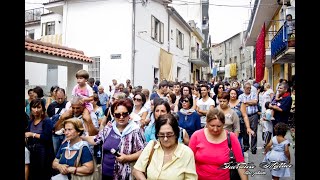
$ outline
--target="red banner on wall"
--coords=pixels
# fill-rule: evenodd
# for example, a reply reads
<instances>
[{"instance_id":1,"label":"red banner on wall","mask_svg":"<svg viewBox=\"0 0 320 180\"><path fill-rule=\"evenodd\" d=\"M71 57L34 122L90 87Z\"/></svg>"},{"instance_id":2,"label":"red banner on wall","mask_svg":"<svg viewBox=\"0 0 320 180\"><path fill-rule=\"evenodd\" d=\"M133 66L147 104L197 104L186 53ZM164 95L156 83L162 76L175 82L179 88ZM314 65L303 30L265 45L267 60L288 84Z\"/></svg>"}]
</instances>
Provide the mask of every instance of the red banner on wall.
<instances>
[{"instance_id":1,"label":"red banner on wall","mask_svg":"<svg viewBox=\"0 0 320 180\"><path fill-rule=\"evenodd\" d=\"M260 33L257 39L256 44L256 74L255 76L256 82L260 82L264 78L265 60L265 23L264 23Z\"/></svg>"}]
</instances>

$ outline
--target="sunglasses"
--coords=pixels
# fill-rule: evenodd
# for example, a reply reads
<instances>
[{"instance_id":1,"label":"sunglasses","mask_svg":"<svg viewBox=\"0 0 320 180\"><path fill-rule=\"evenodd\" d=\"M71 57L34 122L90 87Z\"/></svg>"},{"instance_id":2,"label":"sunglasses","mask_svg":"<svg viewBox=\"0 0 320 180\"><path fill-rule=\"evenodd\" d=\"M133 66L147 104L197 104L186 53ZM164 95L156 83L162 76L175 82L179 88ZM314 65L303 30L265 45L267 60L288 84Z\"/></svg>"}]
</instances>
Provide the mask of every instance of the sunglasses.
<instances>
[{"instance_id":1,"label":"sunglasses","mask_svg":"<svg viewBox=\"0 0 320 180\"><path fill-rule=\"evenodd\" d=\"M186 100L181 101L187 103L190 101L186 99Z\"/></svg>"},{"instance_id":2,"label":"sunglasses","mask_svg":"<svg viewBox=\"0 0 320 180\"><path fill-rule=\"evenodd\" d=\"M169 138L174 136L175 135L172 131L172 133L164 134L160 133L156 136L158 136L158 138L164 139L165 137Z\"/></svg>"},{"instance_id":3,"label":"sunglasses","mask_svg":"<svg viewBox=\"0 0 320 180\"><path fill-rule=\"evenodd\" d=\"M139 101L139 102L143 100L141 99L133 98L134 101Z\"/></svg>"},{"instance_id":4,"label":"sunglasses","mask_svg":"<svg viewBox=\"0 0 320 180\"><path fill-rule=\"evenodd\" d=\"M127 118L125 117L129 116L129 112L124 112L122 113L114 113L114 117L116 118L120 118L122 115L123 118Z\"/></svg>"},{"instance_id":5,"label":"sunglasses","mask_svg":"<svg viewBox=\"0 0 320 180\"><path fill-rule=\"evenodd\" d=\"M223 89L223 87L219 87L219 89Z\"/></svg>"}]
</instances>

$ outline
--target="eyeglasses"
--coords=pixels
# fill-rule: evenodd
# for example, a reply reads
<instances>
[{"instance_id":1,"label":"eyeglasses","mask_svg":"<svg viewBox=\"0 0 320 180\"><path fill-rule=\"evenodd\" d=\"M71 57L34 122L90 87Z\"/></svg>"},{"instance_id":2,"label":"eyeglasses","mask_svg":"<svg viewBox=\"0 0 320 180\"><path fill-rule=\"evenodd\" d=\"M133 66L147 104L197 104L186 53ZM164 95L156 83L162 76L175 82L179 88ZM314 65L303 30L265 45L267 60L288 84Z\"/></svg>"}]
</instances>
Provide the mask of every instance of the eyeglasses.
<instances>
[{"instance_id":1,"label":"eyeglasses","mask_svg":"<svg viewBox=\"0 0 320 180\"><path fill-rule=\"evenodd\" d=\"M123 118L127 118L125 117L129 116L129 112L124 112L122 113L114 113L114 117L116 118L120 118L122 115Z\"/></svg>"},{"instance_id":2,"label":"eyeglasses","mask_svg":"<svg viewBox=\"0 0 320 180\"><path fill-rule=\"evenodd\" d=\"M181 102L189 103L188 102L190 101L186 99Z\"/></svg>"},{"instance_id":3,"label":"eyeglasses","mask_svg":"<svg viewBox=\"0 0 320 180\"><path fill-rule=\"evenodd\" d=\"M175 135L174 132L170 132L172 133L164 134L160 133L156 136L158 136L158 138L160 138L164 139L165 137L169 138L174 136Z\"/></svg>"},{"instance_id":4,"label":"eyeglasses","mask_svg":"<svg viewBox=\"0 0 320 180\"><path fill-rule=\"evenodd\" d=\"M139 102L143 100L141 99L133 98L134 101L138 101Z\"/></svg>"}]
</instances>

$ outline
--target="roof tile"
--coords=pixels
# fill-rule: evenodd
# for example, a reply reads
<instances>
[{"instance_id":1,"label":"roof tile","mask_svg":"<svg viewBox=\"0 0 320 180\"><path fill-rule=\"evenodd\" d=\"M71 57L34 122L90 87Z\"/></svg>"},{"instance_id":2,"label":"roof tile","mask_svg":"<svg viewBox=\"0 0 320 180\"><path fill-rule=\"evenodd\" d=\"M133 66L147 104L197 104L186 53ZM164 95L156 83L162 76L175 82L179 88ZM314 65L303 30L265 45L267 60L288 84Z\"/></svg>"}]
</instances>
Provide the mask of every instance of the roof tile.
<instances>
[{"instance_id":1,"label":"roof tile","mask_svg":"<svg viewBox=\"0 0 320 180\"><path fill-rule=\"evenodd\" d=\"M41 41L37 40L33 40L29 38L26 38L25 41L25 49L29 51L39 52L42 53L49 54L51 55L64 57L81 61L89 62L93 62L94 61L90 58L84 55L84 52L75 49L49 43L45 43Z\"/></svg>"}]
</instances>

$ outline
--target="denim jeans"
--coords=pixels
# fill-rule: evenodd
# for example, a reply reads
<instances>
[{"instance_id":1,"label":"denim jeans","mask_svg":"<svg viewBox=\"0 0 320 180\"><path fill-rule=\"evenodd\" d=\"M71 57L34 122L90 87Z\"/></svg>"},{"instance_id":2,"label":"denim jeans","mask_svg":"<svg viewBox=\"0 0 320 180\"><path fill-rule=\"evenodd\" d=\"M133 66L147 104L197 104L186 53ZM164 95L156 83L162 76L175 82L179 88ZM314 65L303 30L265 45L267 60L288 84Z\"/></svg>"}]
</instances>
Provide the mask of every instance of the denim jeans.
<instances>
[{"instance_id":1,"label":"denim jeans","mask_svg":"<svg viewBox=\"0 0 320 180\"><path fill-rule=\"evenodd\" d=\"M54 150L54 154L56 154L60 147L60 146L65 138L65 135L59 135L53 134L52 137L53 144Z\"/></svg>"}]
</instances>

